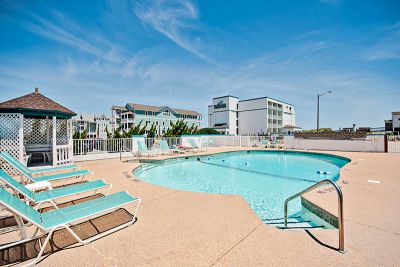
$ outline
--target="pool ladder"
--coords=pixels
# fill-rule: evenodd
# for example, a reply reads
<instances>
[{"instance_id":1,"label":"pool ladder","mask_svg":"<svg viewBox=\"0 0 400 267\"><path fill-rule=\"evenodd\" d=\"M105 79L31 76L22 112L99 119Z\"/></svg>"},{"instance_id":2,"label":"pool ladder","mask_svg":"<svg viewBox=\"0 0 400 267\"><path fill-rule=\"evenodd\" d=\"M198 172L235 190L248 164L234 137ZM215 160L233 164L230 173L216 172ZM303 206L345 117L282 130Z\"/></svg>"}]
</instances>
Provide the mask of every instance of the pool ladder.
<instances>
[{"instance_id":1,"label":"pool ladder","mask_svg":"<svg viewBox=\"0 0 400 267\"><path fill-rule=\"evenodd\" d=\"M301 191L286 199L284 205L284 225L287 229L288 219L288 203L292 200L298 197L319 187L323 185L329 184L333 186L335 189L337 193L338 199L338 218L339 240L339 246L338 250L343 253L345 252L344 245L344 232L343 209L343 195L341 189L333 182L331 180L325 179Z\"/></svg>"}]
</instances>

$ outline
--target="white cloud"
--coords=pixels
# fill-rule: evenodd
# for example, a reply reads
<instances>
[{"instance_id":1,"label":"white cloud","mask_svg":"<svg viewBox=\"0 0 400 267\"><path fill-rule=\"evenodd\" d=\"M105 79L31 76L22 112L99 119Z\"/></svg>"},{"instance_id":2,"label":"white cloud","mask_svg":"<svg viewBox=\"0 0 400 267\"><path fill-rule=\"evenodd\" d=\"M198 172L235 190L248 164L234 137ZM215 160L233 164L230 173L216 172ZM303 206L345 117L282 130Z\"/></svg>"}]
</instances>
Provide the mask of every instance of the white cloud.
<instances>
[{"instance_id":1,"label":"white cloud","mask_svg":"<svg viewBox=\"0 0 400 267\"><path fill-rule=\"evenodd\" d=\"M34 19L25 26L30 31L42 36L67 45L77 48L82 51L107 61L117 62L121 60L119 49L117 46L102 36L93 34L89 30L81 28L65 18L60 12L56 12L52 20L43 18L34 14L30 16Z\"/></svg>"},{"instance_id":2,"label":"white cloud","mask_svg":"<svg viewBox=\"0 0 400 267\"><path fill-rule=\"evenodd\" d=\"M151 26L157 31L165 36L179 46L199 58L207 62L218 65L215 61L202 51L200 47L202 41L200 37L192 38L191 39L189 31L194 30L199 30L199 26L198 22L199 16L199 12L193 3L188 0L168 1L170 0L157 0L144 3L135 3L134 12L139 19L144 23Z\"/></svg>"},{"instance_id":3,"label":"white cloud","mask_svg":"<svg viewBox=\"0 0 400 267\"><path fill-rule=\"evenodd\" d=\"M399 22L389 27L385 27L382 31L385 36L379 41L364 53L364 59L369 60L400 60L400 22Z\"/></svg>"}]
</instances>

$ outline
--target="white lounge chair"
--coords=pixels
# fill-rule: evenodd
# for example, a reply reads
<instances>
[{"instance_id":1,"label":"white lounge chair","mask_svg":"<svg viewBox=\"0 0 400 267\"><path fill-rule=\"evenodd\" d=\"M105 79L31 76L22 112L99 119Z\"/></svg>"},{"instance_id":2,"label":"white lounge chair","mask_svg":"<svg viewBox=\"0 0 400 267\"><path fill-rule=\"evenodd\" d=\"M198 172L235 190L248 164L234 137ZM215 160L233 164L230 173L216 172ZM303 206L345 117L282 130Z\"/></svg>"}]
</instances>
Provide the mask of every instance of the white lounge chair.
<instances>
[{"instance_id":1,"label":"white lounge chair","mask_svg":"<svg viewBox=\"0 0 400 267\"><path fill-rule=\"evenodd\" d=\"M44 242L38 242L40 249L36 258L24 266L31 266L37 264L54 232L57 230L65 228L78 242L84 245L131 225L136 221L136 217L140 203L140 198L131 196L128 192L120 192L96 199L57 209L41 213L2 188L0 188L0 204L10 212L14 214L20 223L25 220L37 227L31 238L27 236L24 226L21 227L21 240L0 246L0 250L14 246L36 238L39 230L47 235ZM128 222L92 237L82 240L70 227L79 222L94 218L113 211L134 202L138 202L137 206L132 219Z\"/></svg>"},{"instance_id":2,"label":"white lounge chair","mask_svg":"<svg viewBox=\"0 0 400 267\"><path fill-rule=\"evenodd\" d=\"M151 150L148 149L146 143L144 141L140 140L137 141L138 147L138 155L141 156L158 156L158 155L160 151L158 150L151 149Z\"/></svg>"},{"instance_id":3,"label":"white lounge chair","mask_svg":"<svg viewBox=\"0 0 400 267\"><path fill-rule=\"evenodd\" d=\"M166 140L160 140L160 143L159 141L160 146L161 154L172 154L180 152L177 150L179 149L174 149L170 148Z\"/></svg>"},{"instance_id":4,"label":"white lounge chair","mask_svg":"<svg viewBox=\"0 0 400 267\"><path fill-rule=\"evenodd\" d=\"M57 209L57 200L63 198L84 193L93 191L96 192L101 189L108 188L107 196L111 189L112 185L107 183L103 180L99 180L71 185L66 186L54 189L42 191L37 193L31 191L24 185L20 183L4 171L0 169L0 180L4 182L7 187L11 188L16 194L20 194L25 198L23 199L31 203L35 204L35 208L38 210L43 203L48 203L52 205Z\"/></svg>"},{"instance_id":5,"label":"white lounge chair","mask_svg":"<svg viewBox=\"0 0 400 267\"><path fill-rule=\"evenodd\" d=\"M27 178L27 180L34 183L37 182L46 181L51 182L68 179L71 179L79 177L83 180L84 176L89 175L91 175L89 179L90 181L95 173L88 171L90 170L81 170L69 172L55 174L53 175L48 175L44 176L43 174L39 177L34 177L34 174L30 169L25 166L19 161L10 155L6 152L0 152L0 157L2 158L15 168L23 177Z\"/></svg>"}]
</instances>

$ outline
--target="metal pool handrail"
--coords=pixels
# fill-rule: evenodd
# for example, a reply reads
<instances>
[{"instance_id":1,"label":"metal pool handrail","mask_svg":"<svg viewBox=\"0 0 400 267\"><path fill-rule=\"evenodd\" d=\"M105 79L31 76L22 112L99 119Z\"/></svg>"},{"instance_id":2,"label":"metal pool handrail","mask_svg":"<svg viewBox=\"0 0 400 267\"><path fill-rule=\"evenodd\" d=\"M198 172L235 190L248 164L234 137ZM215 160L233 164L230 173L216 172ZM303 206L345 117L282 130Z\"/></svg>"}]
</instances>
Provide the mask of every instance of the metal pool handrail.
<instances>
[{"instance_id":1,"label":"metal pool handrail","mask_svg":"<svg viewBox=\"0 0 400 267\"><path fill-rule=\"evenodd\" d=\"M331 180L325 179L307 188L302 191L297 193L290 197L285 200L284 207L284 226L287 227L288 219L288 202L298 197L319 187L322 185L329 184L333 185L337 193L338 197L338 217L339 239L339 252L343 252L345 251L344 246L344 232L343 211L343 195L341 189L333 182Z\"/></svg>"}]
</instances>

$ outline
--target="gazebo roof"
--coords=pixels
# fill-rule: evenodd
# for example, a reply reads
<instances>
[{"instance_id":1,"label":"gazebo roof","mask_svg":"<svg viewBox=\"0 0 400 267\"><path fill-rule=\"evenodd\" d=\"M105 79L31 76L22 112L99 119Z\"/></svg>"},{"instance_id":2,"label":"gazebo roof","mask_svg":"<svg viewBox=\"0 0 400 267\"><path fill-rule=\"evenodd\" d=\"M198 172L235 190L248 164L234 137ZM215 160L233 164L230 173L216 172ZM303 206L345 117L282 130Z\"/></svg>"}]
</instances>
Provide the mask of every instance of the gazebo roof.
<instances>
[{"instance_id":1,"label":"gazebo roof","mask_svg":"<svg viewBox=\"0 0 400 267\"><path fill-rule=\"evenodd\" d=\"M19 113L29 116L53 116L65 118L70 118L73 116L77 115L76 113L63 106L48 98L42 95L36 87L34 92L23 96L0 103L0 112Z\"/></svg>"}]
</instances>

